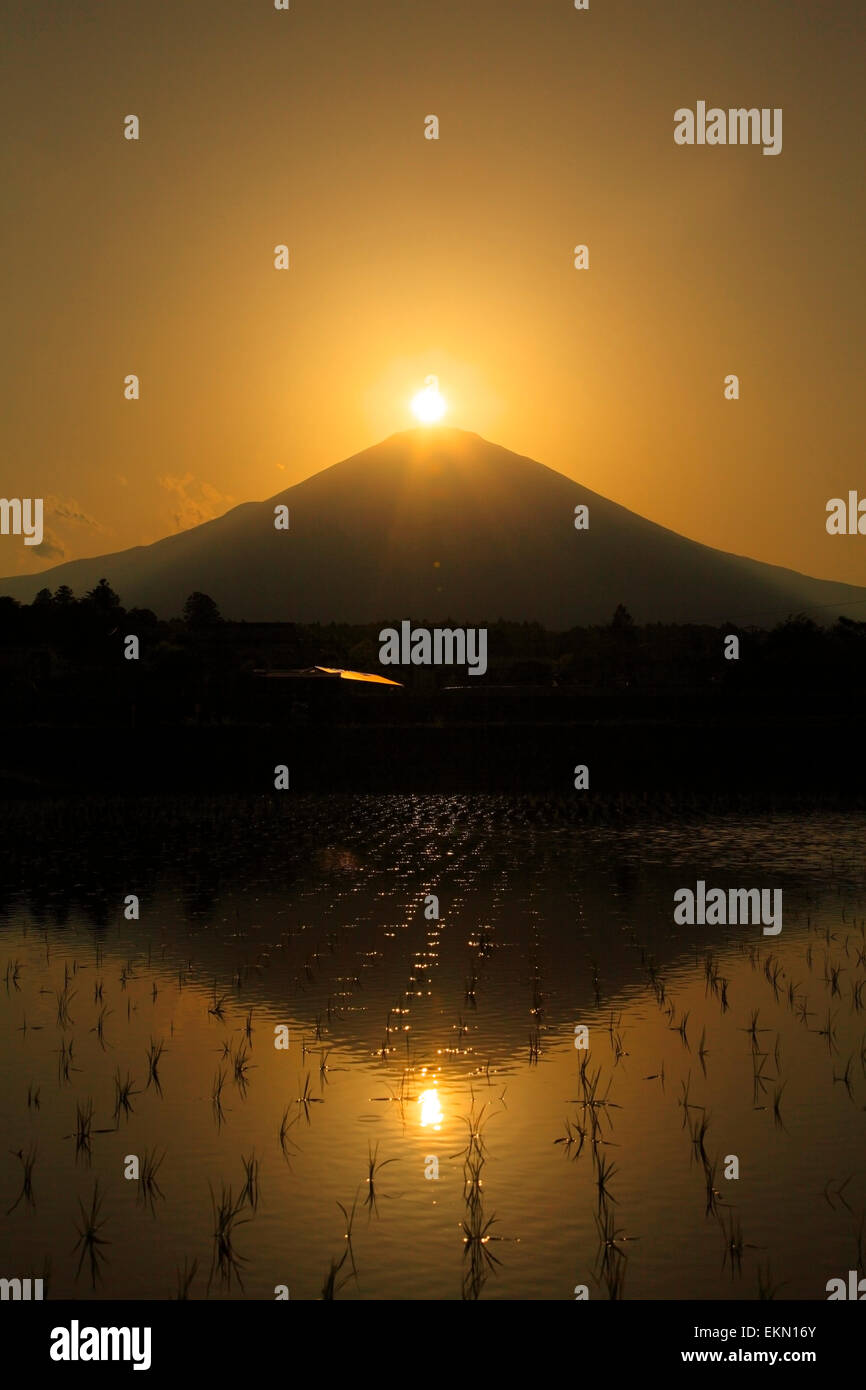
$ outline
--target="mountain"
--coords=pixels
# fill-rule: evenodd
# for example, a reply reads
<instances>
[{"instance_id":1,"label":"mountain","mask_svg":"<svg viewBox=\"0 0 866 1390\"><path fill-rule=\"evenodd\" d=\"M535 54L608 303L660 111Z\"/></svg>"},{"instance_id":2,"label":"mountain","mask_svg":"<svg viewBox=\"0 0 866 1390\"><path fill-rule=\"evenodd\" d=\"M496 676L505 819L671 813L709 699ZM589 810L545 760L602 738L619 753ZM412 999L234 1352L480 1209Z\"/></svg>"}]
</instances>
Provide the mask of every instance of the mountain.
<instances>
[{"instance_id":1,"label":"mountain","mask_svg":"<svg viewBox=\"0 0 866 1390\"><path fill-rule=\"evenodd\" d=\"M188 594L198 589L212 596L225 616L233 619L368 622L407 619L437 623L449 618L468 625L498 618L538 621L554 630L609 620L619 602L639 621L733 622L769 626L793 613L807 610L820 621L833 620L841 612L866 617L866 589L818 579L707 547L651 522L541 464L461 430L437 427L401 432L262 502L244 503L219 518L150 545L62 564L32 576L0 579L0 592L28 602L40 588L68 584L78 596L105 576L127 607L150 607L162 618L178 615ZM281 503L290 509L290 530L274 530L274 508ZM589 507L589 529L575 530L574 513L578 503Z\"/></svg>"}]
</instances>

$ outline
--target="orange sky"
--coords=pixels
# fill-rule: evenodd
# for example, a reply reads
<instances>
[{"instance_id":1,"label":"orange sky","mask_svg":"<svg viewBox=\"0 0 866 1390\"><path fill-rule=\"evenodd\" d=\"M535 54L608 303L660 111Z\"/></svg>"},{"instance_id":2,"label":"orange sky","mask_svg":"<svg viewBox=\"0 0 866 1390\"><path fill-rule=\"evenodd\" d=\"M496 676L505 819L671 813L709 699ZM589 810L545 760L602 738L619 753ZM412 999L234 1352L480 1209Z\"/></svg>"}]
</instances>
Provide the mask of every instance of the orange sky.
<instances>
[{"instance_id":1,"label":"orange sky","mask_svg":"<svg viewBox=\"0 0 866 1390\"><path fill-rule=\"evenodd\" d=\"M2 67L7 299L2 371L6 449L2 496L44 496L47 546L37 555L17 537L0 537L0 575L151 541L250 499L261 499L413 423L407 401L432 372L452 406L445 420L540 460L657 522L722 548L826 577L866 584L866 538L825 535L826 501L862 487L864 126L859 92L866 14L858 0L794 8L766 0L656 5L595 0L581 13L564 0L529 3L293 0L288 13L257 3L43 3L9 0ZM784 109L784 147L774 159L757 147L683 148L673 143L674 110L697 103ZM273 270L273 247L288 243L292 269ZM140 375L142 399L123 400L123 378ZM724 376L740 375L741 400L724 401ZM573 270L573 246L588 243L590 270ZM128 112L142 120L138 143L122 138ZM424 139L424 117L439 116L440 140Z\"/></svg>"}]
</instances>

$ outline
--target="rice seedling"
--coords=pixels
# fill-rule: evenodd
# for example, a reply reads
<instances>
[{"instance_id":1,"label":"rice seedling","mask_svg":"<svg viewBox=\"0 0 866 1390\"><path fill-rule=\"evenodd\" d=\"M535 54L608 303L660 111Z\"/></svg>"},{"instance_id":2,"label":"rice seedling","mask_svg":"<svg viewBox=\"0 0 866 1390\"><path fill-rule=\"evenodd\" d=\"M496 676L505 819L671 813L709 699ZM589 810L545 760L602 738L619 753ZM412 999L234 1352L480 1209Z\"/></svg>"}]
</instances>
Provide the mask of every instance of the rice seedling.
<instances>
[{"instance_id":1,"label":"rice seedling","mask_svg":"<svg viewBox=\"0 0 866 1390\"><path fill-rule=\"evenodd\" d=\"M819 1036L826 1037L828 1046L828 1053L832 1056L836 1046L836 1034L835 1021L836 1015L832 1014L828 1007L826 1028L815 1030Z\"/></svg>"},{"instance_id":2,"label":"rice seedling","mask_svg":"<svg viewBox=\"0 0 866 1390\"><path fill-rule=\"evenodd\" d=\"M344 1236L346 1247L339 1261L331 1259L328 1273L323 1284L321 1296L324 1301L332 1301L337 1293L353 1278L357 1279L357 1272L352 1245L352 1229L354 1221L357 1203L357 1192L350 1213L346 1213L346 1209L340 1201L337 1204L345 1219L347 1228ZM339 1284L336 1278L348 1258L351 1262L351 1271Z\"/></svg>"},{"instance_id":3,"label":"rice seedling","mask_svg":"<svg viewBox=\"0 0 866 1390\"><path fill-rule=\"evenodd\" d=\"M690 1088L690 1071L685 1080L680 1081L682 1092L681 1098L677 1101L683 1110L683 1115L682 1128L685 1129L690 1120L688 1112L690 1108L698 1108L691 1105L689 1100Z\"/></svg>"},{"instance_id":4,"label":"rice seedling","mask_svg":"<svg viewBox=\"0 0 866 1390\"><path fill-rule=\"evenodd\" d=\"M853 1215L853 1210L843 1194L845 1189L851 1181L854 1175L850 1174L841 1184L835 1184L835 1190L831 1191L834 1186L835 1180L829 1179L823 1191L823 1195L831 1209L835 1211L834 1199L840 1201L843 1206Z\"/></svg>"},{"instance_id":5,"label":"rice seedling","mask_svg":"<svg viewBox=\"0 0 866 1390\"><path fill-rule=\"evenodd\" d=\"M244 1287L241 1275L241 1266L247 1262L234 1248L235 1227L248 1223L250 1218L242 1218L240 1214L244 1205L243 1197L234 1201L231 1188L222 1184L219 1200L210 1187L214 1226L213 1235L214 1249L211 1269L207 1287L209 1292L215 1273L219 1273L221 1284L229 1291L231 1286L234 1277L243 1292Z\"/></svg>"},{"instance_id":6,"label":"rice seedling","mask_svg":"<svg viewBox=\"0 0 866 1390\"><path fill-rule=\"evenodd\" d=\"M218 1068L212 1087L212 1107L215 1120L219 1130L225 1118L225 1113L222 1101L222 1093L228 1073L222 1068Z\"/></svg>"},{"instance_id":7,"label":"rice seedling","mask_svg":"<svg viewBox=\"0 0 866 1390\"><path fill-rule=\"evenodd\" d=\"M764 1267L759 1263L757 1272L758 1286L758 1300L763 1301L773 1301L780 1289L785 1286L786 1280L774 1285L772 1280L769 1260Z\"/></svg>"},{"instance_id":8,"label":"rice seedling","mask_svg":"<svg viewBox=\"0 0 866 1390\"><path fill-rule=\"evenodd\" d=\"M727 1226L722 1222L725 1241L723 1261L723 1269L728 1261L730 1262L732 1279L735 1273L741 1273L744 1245L740 1221L733 1212L728 1212Z\"/></svg>"},{"instance_id":9,"label":"rice seedling","mask_svg":"<svg viewBox=\"0 0 866 1390\"><path fill-rule=\"evenodd\" d=\"M705 1169L709 1162L705 1146L705 1141L710 1122L709 1113L704 1110L699 1119L696 1119L691 1131L691 1137L695 1152L695 1156L699 1157Z\"/></svg>"},{"instance_id":10,"label":"rice seedling","mask_svg":"<svg viewBox=\"0 0 866 1390\"><path fill-rule=\"evenodd\" d=\"M477 1153L472 1153L464 1160L464 1202L470 1210L481 1205L483 1184L482 1174L486 1159Z\"/></svg>"},{"instance_id":11,"label":"rice seedling","mask_svg":"<svg viewBox=\"0 0 866 1390\"><path fill-rule=\"evenodd\" d=\"M290 1159L289 1150L299 1151L289 1138L289 1130L300 1120L300 1112L296 1113L293 1119L289 1122L290 1105L284 1110L278 1135L281 1151L285 1160L289 1163Z\"/></svg>"},{"instance_id":12,"label":"rice seedling","mask_svg":"<svg viewBox=\"0 0 866 1390\"><path fill-rule=\"evenodd\" d=\"M720 1190L716 1188L715 1184L717 1180L718 1164L717 1158L711 1161L705 1159L704 1164L705 1190L706 1201L705 1214L710 1215L718 1216L718 1206L721 1196Z\"/></svg>"},{"instance_id":13,"label":"rice seedling","mask_svg":"<svg viewBox=\"0 0 866 1390\"><path fill-rule=\"evenodd\" d=\"M235 1083L242 1097L245 1096L249 1083L248 1073L250 1069L249 1052L245 1041L242 1040L232 1058L232 1066Z\"/></svg>"},{"instance_id":14,"label":"rice seedling","mask_svg":"<svg viewBox=\"0 0 866 1390\"><path fill-rule=\"evenodd\" d=\"M92 1097L83 1102L76 1101L76 1110L75 1129L73 1134L65 1137L75 1139L76 1149L76 1159L82 1153L89 1159L91 1155L92 1131L94 1108Z\"/></svg>"},{"instance_id":15,"label":"rice seedling","mask_svg":"<svg viewBox=\"0 0 866 1390\"><path fill-rule=\"evenodd\" d=\"M469 1263L464 1274L463 1287L463 1300L472 1302L477 1299L488 1276L501 1262L489 1248L491 1242L500 1238L491 1235L491 1228L497 1221L495 1214L485 1220L480 1206L470 1211L468 1221L464 1219L460 1224L463 1232L464 1258L469 1257Z\"/></svg>"},{"instance_id":16,"label":"rice seedling","mask_svg":"<svg viewBox=\"0 0 866 1390\"><path fill-rule=\"evenodd\" d=\"M377 1203L376 1180L379 1173L383 1167L397 1160L393 1158L379 1161L377 1157L379 1145L378 1141L374 1149L368 1142L368 1174L366 1180L368 1189L364 1204L368 1207L371 1215L377 1211Z\"/></svg>"},{"instance_id":17,"label":"rice seedling","mask_svg":"<svg viewBox=\"0 0 866 1390\"><path fill-rule=\"evenodd\" d=\"M159 1155L156 1149L152 1150L145 1149L141 1157L137 1198L142 1205L149 1206L154 1215L156 1198L164 1199L164 1195L157 1181L157 1174L165 1158L165 1154Z\"/></svg>"},{"instance_id":18,"label":"rice seedling","mask_svg":"<svg viewBox=\"0 0 866 1390\"><path fill-rule=\"evenodd\" d=\"M594 1215L594 1219L599 1236L599 1258L606 1260L615 1255L622 1259L626 1258L626 1253L618 1248L621 1244L637 1241L641 1237L630 1237L623 1234L621 1228L615 1228L613 1216L608 1209L604 1208L599 1214Z\"/></svg>"},{"instance_id":19,"label":"rice seedling","mask_svg":"<svg viewBox=\"0 0 866 1390\"><path fill-rule=\"evenodd\" d=\"M310 1123L310 1105L314 1103L324 1103L323 1099L312 1096L310 1072L307 1072L305 1077L301 1096L297 1098L297 1102L302 1108L303 1112L308 1124Z\"/></svg>"},{"instance_id":20,"label":"rice seedling","mask_svg":"<svg viewBox=\"0 0 866 1390\"><path fill-rule=\"evenodd\" d=\"M177 1291L175 1297L177 1301L187 1301L189 1297L189 1292L198 1268L198 1260L194 1258L190 1266L187 1256L185 1257L183 1269L177 1268Z\"/></svg>"},{"instance_id":21,"label":"rice seedling","mask_svg":"<svg viewBox=\"0 0 866 1390\"><path fill-rule=\"evenodd\" d=\"M739 1030L747 1032L751 1041L752 1051L757 1053L759 1049L758 1040L758 1033L770 1031L769 1029L759 1029L758 1024L760 1009L754 1009L751 1014L750 1021L748 1028Z\"/></svg>"},{"instance_id":22,"label":"rice seedling","mask_svg":"<svg viewBox=\"0 0 866 1390\"><path fill-rule=\"evenodd\" d=\"M208 1015L215 1017L222 1021L224 1020L224 1007L226 1002L230 997L227 993L217 997L216 989L216 981L214 981L213 992L213 1004L207 1008Z\"/></svg>"},{"instance_id":23,"label":"rice seedling","mask_svg":"<svg viewBox=\"0 0 866 1390\"><path fill-rule=\"evenodd\" d=\"M104 1006L100 1009L95 1027L90 1029L91 1032L96 1032L98 1040L102 1049L105 1050L107 1045L104 1036L104 1027L106 1019L113 1011L108 1008Z\"/></svg>"},{"instance_id":24,"label":"rice seedling","mask_svg":"<svg viewBox=\"0 0 866 1390\"><path fill-rule=\"evenodd\" d=\"M37 1153L36 1144L31 1144L26 1155L22 1148L17 1151L11 1151L19 1160L22 1166L22 1189L17 1199L7 1211L7 1215L11 1214L23 1199L28 1207L35 1209L36 1204L32 1187L32 1179Z\"/></svg>"},{"instance_id":25,"label":"rice seedling","mask_svg":"<svg viewBox=\"0 0 866 1390\"><path fill-rule=\"evenodd\" d=\"M69 1008L72 1000L75 996L76 991L69 992L67 983L63 990L55 992L57 1011L57 1025L64 1030L75 1023L70 1015Z\"/></svg>"},{"instance_id":26,"label":"rice seedling","mask_svg":"<svg viewBox=\"0 0 866 1390\"><path fill-rule=\"evenodd\" d=\"M35 1087L32 1083L28 1084L27 1099L27 1104L28 1108L40 1109L40 1098L41 1086Z\"/></svg>"},{"instance_id":27,"label":"rice seedling","mask_svg":"<svg viewBox=\"0 0 866 1390\"><path fill-rule=\"evenodd\" d=\"M620 1301L624 1295L624 1287L627 1262L624 1258L620 1260L609 1259L602 1262L601 1274L605 1284L610 1301Z\"/></svg>"},{"instance_id":28,"label":"rice seedling","mask_svg":"<svg viewBox=\"0 0 866 1390\"><path fill-rule=\"evenodd\" d=\"M625 1267L627 1260L626 1252L619 1247L626 1242L639 1239L639 1237L627 1237L614 1225L613 1216L606 1207L594 1218L599 1237L599 1244L594 1269L596 1277L603 1280L607 1288L611 1300L619 1299L623 1295Z\"/></svg>"},{"instance_id":29,"label":"rice seedling","mask_svg":"<svg viewBox=\"0 0 866 1390\"><path fill-rule=\"evenodd\" d=\"M357 1272L355 1264L354 1255L352 1244L352 1232L357 1206L358 1194L356 1191L352 1204L351 1212L347 1213L346 1209L340 1201L336 1202L343 1215L346 1222L346 1231L343 1236L347 1243L346 1252L351 1262L353 1275L357 1278Z\"/></svg>"},{"instance_id":30,"label":"rice seedling","mask_svg":"<svg viewBox=\"0 0 866 1390\"><path fill-rule=\"evenodd\" d=\"M833 1070L833 1084L841 1083L845 1086L849 1099L853 1100L851 1071L854 1059L854 1055L852 1053L847 1062L844 1072L838 1075Z\"/></svg>"},{"instance_id":31,"label":"rice seedling","mask_svg":"<svg viewBox=\"0 0 866 1390\"><path fill-rule=\"evenodd\" d=\"M597 1135L600 1124L599 1114L606 1114L608 1109L620 1108L608 1099L612 1083L611 1078L603 1096L598 1096L598 1089L602 1073L601 1066L593 1073L589 1075L585 1060L581 1065L579 1075L582 1088L582 1104L584 1111L589 1110L594 1135ZM607 1115L608 1123L612 1125L611 1116Z\"/></svg>"},{"instance_id":32,"label":"rice seedling","mask_svg":"<svg viewBox=\"0 0 866 1390\"><path fill-rule=\"evenodd\" d=\"M94 1184L94 1190L89 1210L85 1208L79 1198L79 1207L81 1215L81 1227L77 1228L80 1236L73 1249L73 1254L81 1246L81 1253L76 1274L76 1280L80 1275L85 1258L89 1260L92 1286L95 1290L100 1270L100 1263L105 1261L105 1256L102 1252L102 1247L111 1243L98 1234L106 1223L106 1218L100 1218L102 1198L99 1192L99 1179Z\"/></svg>"},{"instance_id":33,"label":"rice seedling","mask_svg":"<svg viewBox=\"0 0 866 1390\"><path fill-rule=\"evenodd\" d=\"M565 1136L555 1139L554 1144L563 1144L567 1153L575 1160L579 1157L586 1139L586 1129L576 1119L573 1124L567 1117L564 1122ZM575 1153L570 1152L577 1145Z\"/></svg>"},{"instance_id":34,"label":"rice seedling","mask_svg":"<svg viewBox=\"0 0 866 1390\"><path fill-rule=\"evenodd\" d=\"M241 1155L245 1176L245 1180L239 1199L241 1203L246 1202L253 1211L257 1211L260 1194L259 1179L260 1163L253 1151L248 1159Z\"/></svg>"},{"instance_id":35,"label":"rice seedling","mask_svg":"<svg viewBox=\"0 0 866 1390\"><path fill-rule=\"evenodd\" d=\"M787 1084L786 1080L774 1088L773 1109L774 1119L777 1125L784 1128L780 1110L781 1098Z\"/></svg>"},{"instance_id":36,"label":"rice seedling","mask_svg":"<svg viewBox=\"0 0 866 1390\"><path fill-rule=\"evenodd\" d=\"M613 1048L613 1065L618 1067L625 1056L629 1056L626 1050L626 1043L623 1039L623 1035L618 1028L617 1031L610 1036L610 1044Z\"/></svg>"},{"instance_id":37,"label":"rice seedling","mask_svg":"<svg viewBox=\"0 0 866 1390\"><path fill-rule=\"evenodd\" d=\"M808 1027L808 1019L814 1015L814 1011L809 1011L807 1006L808 1004L808 997L804 995L798 996L798 1001L796 1013L799 1020Z\"/></svg>"},{"instance_id":38,"label":"rice seedling","mask_svg":"<svg viewBox=\"0 0 866 1390\"><path fill-rule=\"evenodd\" d=\"M131 1098L140 1093L133 1089L134 1081L127 1071L126 1080L121 1080L119 1068L115 1072L114 1082L115 1086L115 1100L114 1117L118 1127L121 1112L128 1117L133 1111Z\"/></svg>"},{"instance_id":39,"label":"rice seedling","mask_svg":"<svg viewBox=\"0 0 866 1390\"><path fill-rule=\"evenodd\" d=\"M329 1269L324 1282L321 1296L323 1300L331 1301L335 1298L335 1294L337 1290L336 1278L346 1257L345 1253L339 1262L331 1258Z\"/></svg>"},{"instance_id":40,"label":"rice seedling","mask_svg":"<svg viewBox=\"0 0 866 1390\"><path fill-rule=\"evenodd\" d=\"M62 1041L58 1056L58 1080L61 1085L69 1083L71 1070L78 1070L74 1065L74 1039L70 1039L68 1045Z\"/></svg>"},{"instance_id":41,"label":"rice seedling","mask_svg":"<svg viewBox=\"0 0 866 1390\"><path fill-rule=\"evenodd\" d=\"M164 1041L155 1042L151 1036L147 1052L148 1078L145 1089L153 1085L158 1095L162 1095L161 1083L159 1073L159 1065L165 1049Z\"/></svg>"},{"instance_id":42,"label":"rice seedling","mask_svg":"<svg viewBox=\"0 0 866 1390\"><path fill-rule=\"evenodd\" d=\"M341 1283L336 1282L336 1278L348 1259L352 1248L350 1233L348 1237L349 1243L339 1259L332 1259L321 1291L321 1297L328 1302L334 1300L336 1294L348 1284L350 1279L357 1279L357 1271L354 1267L354 1259L352 1259L352 1272L343 1279ZM338 1202L339 1209L345 1213L342 1202Z\"/></svg>"},{"instance_id":43,"label":"rice seedling","mask_svg":"<svg viewBox=\"0 0 866 1390\"><path fill-rule=\"evenodd\" d=\"M766 1062L767 1054L753 1051L752 1055L753 1075L753 1109L765 1109L763 1105L758 1104L759 1099L766 1094L770 1078L764 1075L764 1069Z\"/></svg>"},{"instance_id":44,"label":"rice seedling","mask_svg":"<svg viewBox=\"0 0 866 1390\"><path fill-rule=\"evenodd\" d=\"M609 1200L616 1204L616 1200L609 1191L608 1185L618 1171L615 1163L609 1162L606 1155L598 1155L596 1159L596 1184L599 1210L601 1210L605 1202Z\"/></svg>"}]
</instances>

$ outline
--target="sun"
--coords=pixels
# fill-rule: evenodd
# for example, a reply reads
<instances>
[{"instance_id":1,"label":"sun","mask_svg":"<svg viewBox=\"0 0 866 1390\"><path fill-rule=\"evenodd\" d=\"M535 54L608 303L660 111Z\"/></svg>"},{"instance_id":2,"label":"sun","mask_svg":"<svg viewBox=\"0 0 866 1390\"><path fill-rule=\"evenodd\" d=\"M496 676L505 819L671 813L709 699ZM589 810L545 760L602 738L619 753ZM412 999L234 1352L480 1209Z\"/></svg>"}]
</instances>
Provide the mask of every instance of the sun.
<instances>
[{"instance_id":1,"label":"sun","mask_svg":"<svg viewBox=\"0 0 866 1390\"><path fill-rule=\"evenodd\" d=\"M425 380L424 389L418 392L411 401L411 408L417 419L424 424L434 424L441 419L447 408L447 403L440 393L438 379L435 375L430 375Z\"/></svg>"}]
</instances>

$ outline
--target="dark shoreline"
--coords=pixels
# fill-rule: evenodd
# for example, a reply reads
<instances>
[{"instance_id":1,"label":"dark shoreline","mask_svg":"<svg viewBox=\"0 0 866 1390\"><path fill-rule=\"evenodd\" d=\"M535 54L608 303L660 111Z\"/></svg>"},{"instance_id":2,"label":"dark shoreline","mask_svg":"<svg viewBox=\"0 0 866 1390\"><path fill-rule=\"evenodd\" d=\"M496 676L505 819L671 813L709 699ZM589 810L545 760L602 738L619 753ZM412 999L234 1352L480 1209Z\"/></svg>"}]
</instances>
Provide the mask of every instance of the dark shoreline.
<instances>
[{"instance_id":1,"label":"dark shoreline","mask_svg":"<svg viewBox=\"0 0 866 1390\"><path fill-rule=\"evenodd\" d=\"M770 721L502 723L311 725L277 727L228 725L155 728L30 727L1 729L0 796L12 799L86 795L138 797L159 794L254 794L407 792L412 793L529 793L587 801L620 797L731 800L743 798L772 805L779 800L826 798L856 801L866 793L866 747L860 718L802 718ZM274 768L282 763L289 768L290 789L281 793L274 791ZM589 789L574 790L574 768L581 763L589 768Z\"/></svg>"}]
</instances>

